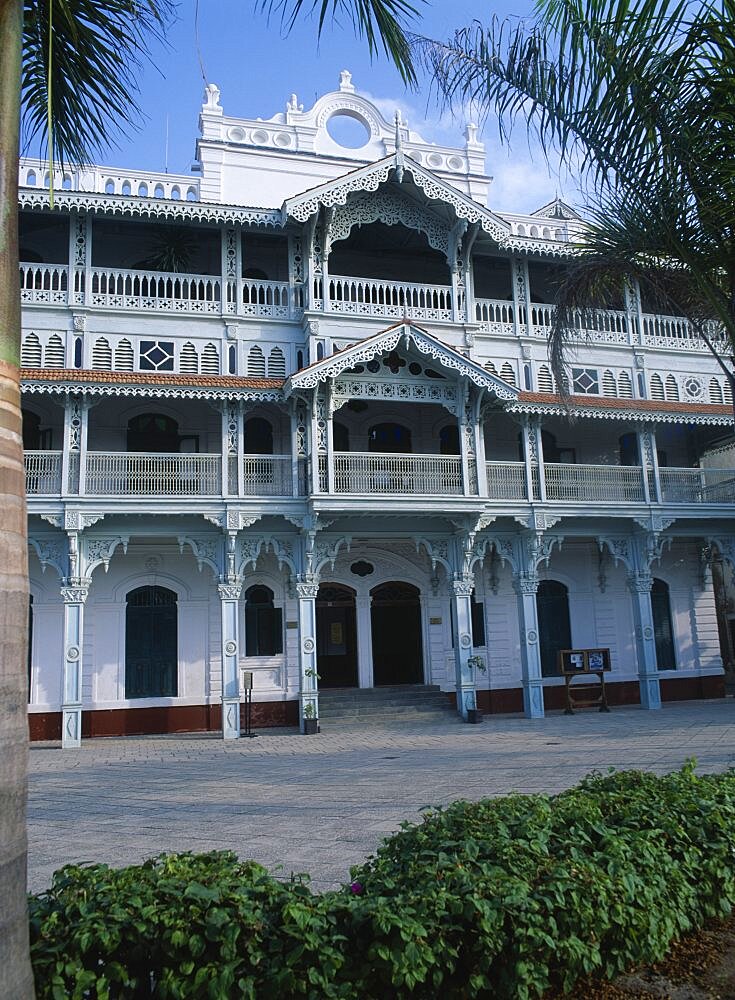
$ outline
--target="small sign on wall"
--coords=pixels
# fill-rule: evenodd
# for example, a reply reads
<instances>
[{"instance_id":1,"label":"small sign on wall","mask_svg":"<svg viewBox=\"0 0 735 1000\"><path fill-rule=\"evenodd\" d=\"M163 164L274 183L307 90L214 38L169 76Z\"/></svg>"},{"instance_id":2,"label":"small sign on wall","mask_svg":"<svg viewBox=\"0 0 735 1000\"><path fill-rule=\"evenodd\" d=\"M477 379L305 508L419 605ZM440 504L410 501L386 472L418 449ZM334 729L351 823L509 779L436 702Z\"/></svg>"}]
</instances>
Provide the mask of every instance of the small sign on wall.
<instances>
[{"instance_id":1,"label":"small sign on wall","mask_svg":"<svg viewBox=\"0 0 735 1000\"><path fill-rule=\"evenodd\" d=\"M297 629L298 627L298 622L296 621L286 621L286 629Z\"/></svg>"},{"instance_id":2,"label":"small sign on wall","mask_svg":"<svg viewBox=\"0 0 735 1000\"><path fill-rule=\"evenodd\" d=\"M430 625L442 625L442 621L443 621L441 617L430 617L429 622Z\"/></svg>"}]
</instances>

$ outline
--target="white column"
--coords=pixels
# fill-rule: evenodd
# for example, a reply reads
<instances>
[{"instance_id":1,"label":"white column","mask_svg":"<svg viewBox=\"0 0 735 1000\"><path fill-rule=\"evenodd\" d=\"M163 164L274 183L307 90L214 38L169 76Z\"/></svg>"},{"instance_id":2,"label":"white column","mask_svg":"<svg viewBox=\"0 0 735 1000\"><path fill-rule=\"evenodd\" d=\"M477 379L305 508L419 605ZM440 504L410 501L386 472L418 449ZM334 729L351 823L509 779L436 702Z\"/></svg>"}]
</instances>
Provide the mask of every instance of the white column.
<instances>
[{"instance_id":1,"label":"white column","mask_svg":"<svg viewBox=\"0 0 735 1000\"><path fill-rule=\"evenodd\" d=\"M513 583L517 598L519 621L524 711L527 718L544 718L544 702L539 641L539 633L536 598L539 582L537 574L533 572L520 572L514 576Z\"/></svg>"},{"instance_id":2,"label":"white column","mask_svg":"<svg viewBox=\"0 0 735 1000\"><path fill-rule=\"evenodd\" d=\"M661 709L660 683L657 666L653 617L651 599L651 592L653 580L649 571L639 570L628 575L628 586L632 598L639 677L640 698L642 707L649 710Z\"/></svg>"},{"instance_id":3,"label":"white column","mask_svg":"<svg viewBox=\"0 0 735 1000\"><path fill-rule=\"evenodd\" d=\"M468 391L466 383L460 383L458 386L458 431L460 450L463 494L467 496L471 495L471 489L467 433L467 395Z\"/></svg>"},{"instance_id":4,"label":"white column","mask_svg":"<svg viewBox=\"0 0 735 1000\"><path fill-rule=\"evenodd\" d=\"M239 627L239 603L242 587L242 581L217 585L221 604L221 645L222 679L222 734L224 740L237 739L240 735Z\"/></svg>"},{"instance_id":5,"label":"white column","mask_svg":"<svg viewBox=\"0 0 735 1000\"><path fill-rule=\"evenodd\" d=\"M80 407L79 450L78 493L83 496L86 492L87 466L88 429L89 413L91 406L89 399L83 399Z\"/></svg>"},{"instance_id":6,"label":"white column","mask_svg":"<svg viewBox=\"0 0 735 1000\"><path fill-rule=\"evenodd\" d=\"M543 449L543 444L541 423L540 419L532 417L530 423L532 439L531 438L532 452L535 451L538 473L538 478L539 498L541 502L546 502L546 488Z\"/></svg>"},{"instance_id":7,"label":"white column","mask_svg":"<svg viewBox=\"0 0 735 1000\"><path fill-rule=\"evenodd\" d=\"M514 321L516 337L531 333L532 323L528 269L528 263L525 257L511 256L511 273L514 309Z\"/></svg>"},{"instance_id":8,"label":"white column","mask_svg":"<svg viewBox=\"0 0 735 1000\"><path fill-rule=\"evenodd\" d=\"M521 436L524 462L525 466L526 498L530 501L534 500L535 496L533 472L534 465L533 460L532 440L531 436L534 432L530 425L530 419L527 415L523 415L521 419Z\"/></svg>"},{"instance_id":9,"label":"white column","mask_svg":"<svg viewBox=\"0 0 735 1000\"><path fill-rule=\"evenodd\" d=\"M67 395L65 400L62 463L62 495L77 494L79 487L79 462L82 436L83 414L83 397L74 395Z\"/></svg>"},{"instance_id":10,"label":"white column","mask_svg":"<svg viewBox=\"0 0 735 1000\"><path fill-rule=\"evenodd\" d=\"M475 676L469 661L473 653L472 640L471 596L474 589L474 580L472 576L457 576L451 582L451 606L454 628L455 678L458 713L465 719L469 710L476 710Z\"/></svg>"},{"instance_id":11,"label":"white column","mask_svg":"<svg viewBox=\"0 0 735 1000\"><path fill-rule=\"evenodd\" d=\"M318 581L314 579L305 580L301 578L296 584L298 603L300 686L300 723L301 733L305 731L304 720L319 720L317 664L316 629L316 599L318 591Z\"/></svg>"},{"instance_id":12,"label":"white column","mask_svg":"<svg viewBox=\"0 0 735 1000\"><path fill-rule=\"evenodd\" d=\"M331 401L332 391L332 384L331 381L327 383L325 390L325 411L324 416L326 420L325 437L326 462L327 472L327 490L330 494L334 494L335 488L334 452L333 443L333 418Z\"/></svg>"},{"instance_id":13,"label":"white column","mask_svg":"<svg viewBox=\"0 0 735 1000\"><path fill-rule=\"evenodd\" d=\"M374 686L373 682L371 608L371 599L369 595L356 597L355 607L356 611L357 646L358 684L359 688L370 688Z\"/></svg>"},{"instance_id":14,"label":"white column","mask_svg":"<svg viewBox=\"0 0 735 1000\"><path fill-rule=\"evenodd\" d=\"M89 593L88 583L78 585L61 587L61 596L64 603L63 634L62 703L62 748L77 748L81 746L82 712L83 617L84 607Z\"/></svg>"},{"instance_id":15,"label":"white column","mask_svg":"<svg viewBox=\"0 0 735 1000\"><path fill-rule=\"evenodd\" d=\"M473 409L474 418L473 423L473 431L475 442L475 449L477 473L478 493L480 497L487 497L488 493L487 472L485 454L485 445L482 420L481 398Z\"/></svg>"},{"instance_id":16,"label":"white column","mask_svg":"<svg viewBox=\"0 0 735 1000\"><path fill-rule=\"evenodd\" d=\"M638 448L638 458L641 469L644 502L649 503L651 499L650 493L649 474L649 464L648 459L649 445L646 439L647 431L645 425L639 425L636 429L636 436Z\"/></svg>"}]
</instances>

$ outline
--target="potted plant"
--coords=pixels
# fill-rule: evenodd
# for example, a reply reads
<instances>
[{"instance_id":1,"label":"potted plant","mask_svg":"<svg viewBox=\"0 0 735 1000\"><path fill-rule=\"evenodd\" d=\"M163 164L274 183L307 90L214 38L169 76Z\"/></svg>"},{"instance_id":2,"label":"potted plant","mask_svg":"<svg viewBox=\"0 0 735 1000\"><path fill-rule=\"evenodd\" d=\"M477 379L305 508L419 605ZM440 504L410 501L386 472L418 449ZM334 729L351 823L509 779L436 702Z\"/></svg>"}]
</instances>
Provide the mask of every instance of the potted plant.
<instances>
[{"instance_id":1,"label":"potted plant","mask_svg":"<svg viewBox=\"0 0 735 1000\"><path fill-rule=\"evenodd\" d=\"M303 713L303 728L304 735L316 735L319 731L319 725L314 706L311 702L304 706Z\"/></svg>"}]
</instances>

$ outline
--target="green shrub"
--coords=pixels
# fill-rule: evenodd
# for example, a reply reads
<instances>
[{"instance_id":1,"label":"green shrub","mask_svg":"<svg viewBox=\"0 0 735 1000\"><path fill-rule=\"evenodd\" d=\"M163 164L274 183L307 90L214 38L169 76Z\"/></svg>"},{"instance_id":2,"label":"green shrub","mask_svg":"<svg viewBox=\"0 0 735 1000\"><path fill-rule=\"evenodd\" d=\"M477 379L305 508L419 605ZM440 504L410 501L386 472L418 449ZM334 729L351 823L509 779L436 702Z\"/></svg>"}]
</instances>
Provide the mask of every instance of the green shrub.
<instances>
[{"instance_id":1,"label":"green shrub","mask_svg":"<svg viewBox=\"0 0 735 1000\"><path fill-rule=\"evenodd\" d=\"M306 881L279 882L253 862L239 862L232 853L167 855L127 869L70 866L57 873L50 891L31 898L32 954L39 997L356 998L537 997L553 986L569 990L579 977L595 973L610 978L631 965L661 959L673 939L708 918L729 913L735 896L735 774L697 777L690 765L664 778L637 772L589 776L579 786L554 797L516 795L428 810L421 821L388 838L371 860L352 869L353 888L314 896Z\"/></svg>"}]
</instances>

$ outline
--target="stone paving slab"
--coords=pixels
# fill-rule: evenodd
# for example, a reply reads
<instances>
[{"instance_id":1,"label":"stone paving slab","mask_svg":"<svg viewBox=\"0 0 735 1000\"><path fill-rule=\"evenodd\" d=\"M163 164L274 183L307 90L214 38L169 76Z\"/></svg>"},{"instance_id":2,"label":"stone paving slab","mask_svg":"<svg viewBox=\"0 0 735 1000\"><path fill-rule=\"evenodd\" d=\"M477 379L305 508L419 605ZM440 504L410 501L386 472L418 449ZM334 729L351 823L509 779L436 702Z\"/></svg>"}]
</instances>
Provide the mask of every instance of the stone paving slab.
<instances>
[{"instance_id":1,"label":"stone paving slab","mask_svg":"<svg viewBox=\"0 0 735 1000\"><path fill-rule=\"evenodd\" d=\"M404 820L417 820L423 806L511 792L557 792L573 784L591 770L634 768L664 773L696 756L701 772L718 772L735 765L735 699L665 705L659 713L628 707L605 715L591 710L570 717L554 712L541 721L508 716L492 716L476 727L453 720L385 726L304 737L292 730L261 730L257 739L224 742L214 734L85 740L81 749L61 751L59 744L43 743L31 746L29 786L29 888L36 892L48 886L53 871L68 862L135 863L161 851L231 849L284 875L308 870L318 890L335 886L349 879L349 865L361 862Z\"/></svg>"}]
</instances>

